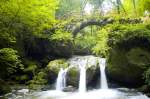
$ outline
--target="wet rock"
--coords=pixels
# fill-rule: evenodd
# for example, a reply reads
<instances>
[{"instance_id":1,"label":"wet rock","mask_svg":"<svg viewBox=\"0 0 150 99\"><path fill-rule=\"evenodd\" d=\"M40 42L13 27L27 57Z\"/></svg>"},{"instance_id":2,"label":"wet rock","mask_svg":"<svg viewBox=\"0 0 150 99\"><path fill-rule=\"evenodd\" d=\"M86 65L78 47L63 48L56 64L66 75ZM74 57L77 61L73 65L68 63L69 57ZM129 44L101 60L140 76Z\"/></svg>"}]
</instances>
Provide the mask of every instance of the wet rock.
<instances>
[{"instance_id":1,"label":"wet rock","mask_svg":"<svg viewBox=\"0 0 150 99\"><path fill-rule=\"evenodd\" d=\"M65 92L72 92L76 91L76 88L72 87L74 86L69 86L67 87L66 87L62 90Z\"/></svg>"},{"instance_id":2,"label":"wet rock","mask_svg":"<svg viewBox=\"0 0 150 99\"><path fill-rule=\"evenodd\" d=\"M81 66L85 65L86 73L86 82L87 86L92 87L96 87L98 80L100 77L100 71L98 61L98 57L95 57L90 55L88 56L75 56L69 60L70 66L71 66L73 67L69 69L67 73L67 85L70 85L76 87L77 89L79 85L80 73L80 66ZM83 62L84 60L85 62L85 63Z\"/></svg>"},{"instance_id":3,"label":"wet rock","mask_svg":"<svg viewBox=\"0 0 150 99\"><path fill-rule=\"evenodd\" d=\"M80 74L79 71L80 71L78 67L72 67L74 68L70 68L67 73L67 85L69 85L73 86L77 88L78 87Z\"/></svg>"},{"instance_id":4,"label":"wet rock","mask_svg":"<svg viewBox=\"0 0 150 99\"><path fill-rule=\"evenodd\" d=\"M29 92L29 89L22 89L17 91L19 92L17 93L21 93L25 94Z\"/></svg>"},{"instance_id":5,"label":"wet rock","mask_svg":"<svg viewBox=\"0 0 150 99\"><path fill-rule=\"evenodd\" d=\"M66 60L64 59L58 59L56 60L50 61L47 66L46 68L47 74L48 75L47 79L50 84L55 83L56 80L60 69L63 68L64 69L68 67L68 64Z\"/></svg>"},{"instance_id":6,"label":"wet rock","mask_svg":"<svg viewBox=\"0 0 150 99\"><path fill-rule=\"evenodd\" d=\"M137 87L141 86L144 82L143 78L143 74L145 70L145 69L149 64L150 56L150 52L144 49L145 48L138 47L132 48L129 50L124 50L126 49L116 47L111 50L107 63L106 72L109 79L116 81L122 85L129 87Z\"/></svg>"}]
</instances>

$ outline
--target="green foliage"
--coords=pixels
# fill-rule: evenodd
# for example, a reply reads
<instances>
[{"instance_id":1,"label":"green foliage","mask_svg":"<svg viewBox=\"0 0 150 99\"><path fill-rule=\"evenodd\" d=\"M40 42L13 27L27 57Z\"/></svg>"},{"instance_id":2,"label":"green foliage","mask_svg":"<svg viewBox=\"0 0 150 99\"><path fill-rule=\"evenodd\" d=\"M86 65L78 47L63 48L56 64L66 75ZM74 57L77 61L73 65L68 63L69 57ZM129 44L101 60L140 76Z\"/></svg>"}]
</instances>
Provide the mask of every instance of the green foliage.
<instances>
[{"instance_id":1,"label":"green foliage","mask_svg":"<svg viewBox=\"0 0 150 99\"><path fill-rule=\"evenodd\" d=\"M4 42L2 43L0 43L0 47L10 47L10 45L14 44L16 41L17 39L17 44L19 44L19 46L22 46L22 40L33 37L33 35L40 36L44 33L45 30L50 29L55 22L55 9L57 9L58 1L54 0L1 0L0 3L0 28L1 26L0 33L0 41Z\"/></svg>"},{"instance_id":2,"label":"green foliage","mask_svg":"<svg viewBox=\"0 0 150 99\"><path fill-rule=\"evenodd\" d=\"M42 70L36 74L33 79L28 82L29 86L29 88L34 89L39 89L37 88L41 85L46 85L47 84L47 80L46 79L47 75L44 70Z\"/></svg>"},{"instance_id":3,"label":"green foliage","mask_svg":"<svg viewBox=\"0 0 150 99\"><path fill-rule=\"evenodd\" d=\"M139 1L138 4L137 8L138 12L140 15L144 15L144 13L145 11L150 12L150 5L149 7L150 3L150 0L137 0Z\"/></svg>"},{"instance_id":4,"label":"green foliage","mask_svg":"<svg viewBox=\"0 0 150 99\"><path fill-rule=\"evenodd\" d=\"M33 79L33 80L30 81L30 84L36 84L43 85L47 83L46 79L45 76L46 78L46 73L45 73L41 71L42 72L37 73L36 77L35 75Z\"/></svg>"},{"instance_id":5,"label":"green foliage","mask_svg":"<svg viewBox=\"0 0 150 99\"><path fill-rule=\"evenodd\" d=\"M109 48L107 44L108 40L108 31L104 29L103 29L99 31L98 32L96 40L96 44L92 49L93 53L97 55L106 56L107 54L107 52Z\"/></svg>"},{"instance_id":6,"label":"green foliage","mask_svg":"<svg viewBox=\"0 0 150 99\"><path fill-rule=\"evenodd\" d=\"M22 70L26 73L32 73L34 77L36 75L36 71L38 68L38 63L32 60L33 61L28 60L27 61L26 60L24 64L26 64L26 66L24 70Z\"/></svg>"},{"instance_id":7,"label":"green foliage","mask_svg":"<svg viewBox=\"0 0 150 99\"><path fill-rule=\"evenodd\" d=\"M109 31L110 31L109 37L110 41L109 39L109 45L112 46L113 46L118 43L121 42L131 39L136 38L136 37L139 38L148 38L146 39L150 40L150 31L147 27L147 25L141 24L134 24L136 25L131 24L133 25L129 24L124 25L118 24L113 24L110 29Z\"/></svg>"},{"instance_id":8,"label":"green foliage","mask_svg":"<svg viewBox=\"0 0 150 99\"><path fill-rule=\"evenodd\" d=\"M79 12L80 10L80 4L81 4L80 0L59 0L59 7L56 12L56 16L58 17L62 17L66 15L68 14L68 15L72 13L73 12ZM66 17L67 17L68 16L66 16Z\"/></svg>"},{"instance_id":9,"label":"green foliage","mask_svg":"<svg viewBox=\"0 0 150 99\"><path fill-rule=\"evenodd\" d=\"M7 20L3 20L1 21L11 22L11 25L17 25L17 26L22 24L19 24L20 22L26 24L24 25L36 26L36 27L41 25L45 25L44 24L54 20L55 16L54 17L55 11L56 7L57 9L57 4L58 2L54 0L41 0L43 1L39 0L10 0L5 2L5 0L3 0L0 2L1 8L0 12L2 16L1 17L1 18L5 17L6 19ZM18 23L18 25L16 24ZM13 19L15 20L12 20ZM12 23L13 22L15 23Z\"/></svg>"},{"instance_id":10,"label":"green foliage","mask_svg":"<svg viewBox=\"0 0 150 99\"><path fill-rule=\"evenodd\" d=\"M0 30L0 48L11 46L15 44L16 42L16 38L13 36L12 36L7 32L3 30Z\"/></svg>"},{"instance_id":11,"label":"green foliage","mask_svg":"<svg viewBox=\"0 0 150 99\"><path fill-rule=\"evenodd\" d=\"M37 65L36 62L32 61L34 60L31 61L27 60L26 62L25 60L25 64L28 66L24 69L25 72L29 72L34 71L37 69Z\"/></svg>"},{"instance_id":12,"label":"green foliage","mask_svg":"<svg viewBox=\"0 0 150 99\"><path fill-rule=\"evenodd\" d=\"M74 41L75 46L75 50L80 51L78 52L82 52L82 51L87 53L91 53L91 51L92 47L96 44L95 37L90 35L87 33L84 35L78 34Z\"/></svg>"},{"instance_id":13,"label":"green foliage","mask_svg":"<svg viewBox=\"0 0 150 99\"><path fill-rule=\"evenodd\" d=\"M68 32L62 30L58 30L53 34L52 34L50 39L55 41L59 41L60 43L60 41L67 42L71 42L73 39L72 34Z\"/></svg>"},{"instance_id":14,"label":"green foliage","mask_svg":"<svg viewBox=\"0 0 150 99\"><path fill-rule=\"evenodd\" d=\"M139 16L144 15L145 11L146 11L150 12L150 5L149 7L150 3L150 0L124 0L123 2L123 6L125 10L127 13L126 14L130 16L134 16L132 15L136 16Z\"/></svg>"},{"instance_id":15,"label":"green foliage","mask_svg":"<svg viewBox=\"0 0 150 99\"><path fill-rule=\"evenodd\" d=\"M74 51L78 54L82 53L85 54L91 54L92 53L92 49L96 44L96 40L97 30L100 29L96 26L89 26L80 31L74 39Z\"/></svg>"},{"instance_id":16,"label":"green foliage","mask_svg":"<svg viewBox=\"0 0 150 99\"><path fill-rule=\"evenodd\" d=\"M23 69L23 65L21 64L21 60L18 58L21 58L17 55L17 51L11 48L2 48L4 49L0 49L0 58L1 70L1 74L4 76L8 75L7 76L17 71L17 69Z\"/></svg>"}]
</instances>

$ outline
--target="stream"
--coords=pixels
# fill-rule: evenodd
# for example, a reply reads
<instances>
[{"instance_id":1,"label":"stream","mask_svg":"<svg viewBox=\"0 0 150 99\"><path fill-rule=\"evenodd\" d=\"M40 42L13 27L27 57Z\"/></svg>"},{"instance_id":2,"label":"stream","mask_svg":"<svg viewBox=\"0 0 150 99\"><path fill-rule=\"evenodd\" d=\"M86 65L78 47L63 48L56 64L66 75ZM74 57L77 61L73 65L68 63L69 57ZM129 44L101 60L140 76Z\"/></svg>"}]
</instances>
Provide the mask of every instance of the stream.
<instances>
[{"instance_id":1,"label":"stream","mask_svg":"<svg viewBox=\"0 0 150 99\"><path fill-rule=\"evenodd\" d=\"M105 70L106 64L105 66L106 60L106 59L93 56L89 55L91 56L75 56L69 59L70 65L70 67L63 69L61 68L58 74L58 76L56 82L56 88L55 90L39 91L32 91L32 92L27 89L25 89L17 90L11 93L6 94L4 97L7 99L150 99L145 95L133 89L123 88L118 88L112 89L108 87L107 76L106 78ZM88 90L86 84L86 66L90 64L94 64L97 62L99 63L100 71L100 87L101 88L97 89ZM77 90L74 92L63 92L63 90L66 86L67 87L66 79L66 75L69 68L72 68L72 66L78 66L79 68L80 75L79 86L78 90Z\"/></svg>"}]
</instances>

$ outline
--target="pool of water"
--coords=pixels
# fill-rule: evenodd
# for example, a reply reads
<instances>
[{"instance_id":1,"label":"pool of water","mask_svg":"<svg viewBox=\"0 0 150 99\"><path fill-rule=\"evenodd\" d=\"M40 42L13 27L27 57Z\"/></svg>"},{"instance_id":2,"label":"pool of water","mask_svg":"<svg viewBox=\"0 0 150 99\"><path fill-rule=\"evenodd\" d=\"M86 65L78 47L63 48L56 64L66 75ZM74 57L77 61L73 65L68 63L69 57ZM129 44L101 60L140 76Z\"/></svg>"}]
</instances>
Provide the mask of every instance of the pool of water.
<instances>
[{"instance_id":1,"label":"pool of water","mask_svg":"<svg viewBox=\"0 0 150 99\"><path fill-rule=\"evenodd\" d=\"M18 90L14 92L7 94L4 96L2 97L5 99L5 98L8 99L150 99L150 98L149 98L145 95L144 95L141 93L134 90L129 89L125 88L121 88L117 89L103 89L95 90L91 90L87 92L64 92L55 90L41 91L35 91L35 92L33 91L31 92L27 89Z\"/></svg>"}]
</instances>

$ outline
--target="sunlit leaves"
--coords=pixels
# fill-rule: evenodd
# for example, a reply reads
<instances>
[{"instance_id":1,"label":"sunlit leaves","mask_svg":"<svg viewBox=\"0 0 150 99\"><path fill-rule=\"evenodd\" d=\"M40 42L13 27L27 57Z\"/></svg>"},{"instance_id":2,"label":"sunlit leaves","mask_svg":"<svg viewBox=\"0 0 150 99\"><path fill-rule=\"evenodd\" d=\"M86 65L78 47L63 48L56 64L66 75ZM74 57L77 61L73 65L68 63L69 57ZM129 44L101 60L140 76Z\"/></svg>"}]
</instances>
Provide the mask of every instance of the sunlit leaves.
<instances>
[{"instance_id":1,"label":"sunlit leaves","mask_svg":"<svg viewBox=\"0 0 150 99\"><path fill-rule=\"evenodd\" d=\"M97 42L95 47L92 48L94 49L92 49L94 54L104 56L108 55L107 54L107 52L109 48L107 44L108 40L108 31L104 29L103 29L99 31L98 30L97 39L96 37L96 42Z\"/></svg>"},{"instance_id":2,"label":"sunlit leaves","mask_svg":"<svg viewBox=\"0 0 150 99\"><path fill-rule=\"evenodd\" d=\"M128 15L131 15L129 16L134 15L139 16L144 15L145 11L146 11L150 12L150 5L149 7L150 3L150 0L123 0L123 5Z\"/></svg>"},{"instance_id":3,"label":"sunlit leaves","mask_svg":"<svg viewBox=\"0 0 150 99\"><path fill-rule=\"evenodd\" d=\"M21 63L21 59L20 61L18 54L17 56L17 51L11 48L2 48L4 49L0 49L0 60L1 68L5 69L4 70L5 73L7 69L8 74L14 73L18 67L18 69L23 69L23 65Z\"/></svg>"},{"instance_id":4,"label":"sunlit leaves","mask_svg":"<svg viewBox=\"0 0 150 99\"><path fill-rule=\"evenodd\" d=\"M57 30L56 33L55 33L51 36L51 40L62 41L72 41L73 39L72 34L68 32L61 30Z\"/></svg>"},{"instance_id":5,"label":"sunlit leaves","mask_svg":"<svg viewBox=\"0 0 150 99\"><path fill-rule=\"evenodd\" d=\"M0 24L1 28L6 28L7 31L11 32L11 34L16 34L14 33L19 32L26 27L26 31L27 30L35 34L40 33L43 27L43 24L45 27L45 23L46 24L50 26L55 22L55 9L57 9L58 1L54 0L7 0L9 1L2 0L4 1L0 1Z\"/></svg>"}]
</instances>

